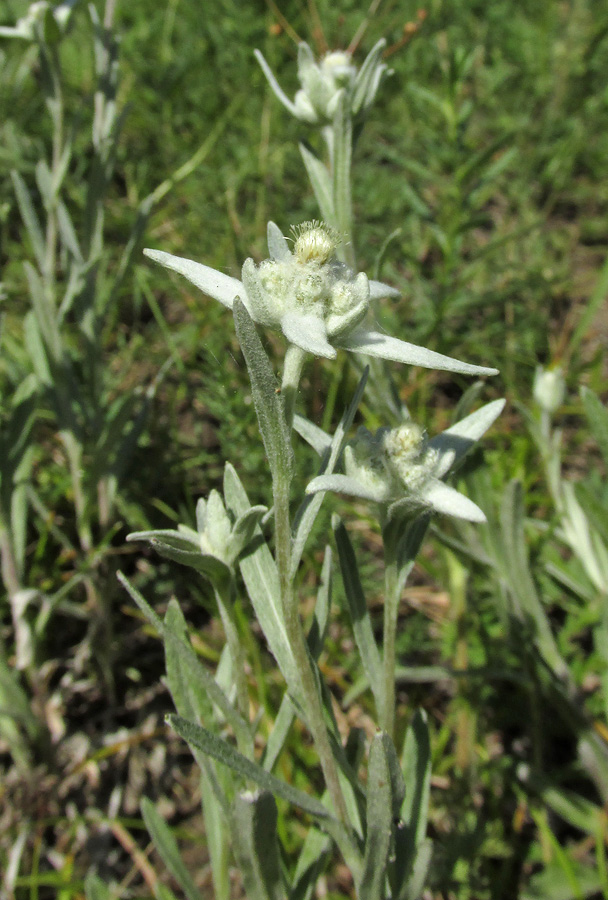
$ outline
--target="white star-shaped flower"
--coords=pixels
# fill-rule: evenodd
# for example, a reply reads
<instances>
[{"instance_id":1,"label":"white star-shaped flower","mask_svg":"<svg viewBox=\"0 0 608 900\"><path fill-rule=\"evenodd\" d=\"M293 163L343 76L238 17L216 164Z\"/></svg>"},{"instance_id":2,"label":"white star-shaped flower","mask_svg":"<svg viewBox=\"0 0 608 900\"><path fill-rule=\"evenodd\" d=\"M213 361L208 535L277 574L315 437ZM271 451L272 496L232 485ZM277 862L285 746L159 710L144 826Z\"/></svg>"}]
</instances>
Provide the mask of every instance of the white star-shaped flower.
<instances>
[{"instance_id":1,"label":"white star-shaped flower","mask_svg":"<svg viewBox=\"0 0 608 900\"><path fill-rule=\"evenodd\" d=\"M373 330L365 322L371 300L400 296L397 291L381 282L369 280L364 273L357 274L335 257L337 239L332 230L318 221L305 223L296 230L293 252L279 228L271 221L268 226L269 259L257 266L251 258L242 267L242 281L197 262L157 250L144 250L145 255L167 268L179 273L206 294L231 309L238 296L256 323L282 331L290 343L316 356L334 359L340 349L402 363L472 375L495 375L496 369L469 364Z\"/></svg>"},{"instance_id":2,"label":"white star-shaped flower","mask_svg":"<svg viewBox=\"0 0 608 900\"><path fill-rule=\"evenodd\" d=\"M443 479L481 437L501 413L506 401L498 400L486 405L428 441L420 427L409 421L394 429L382 428L373 435L366 429L360 429L354 441L345 448L344 455L345 474L321 475L312 480L307 488L307 493L330 491L346 494L375 502L384 508L387 519L402 513L433 511L476 522L486 521L483 511L467 497L444 483ZM322 446L318 429L314 429L315 445L319 451Z\"/></svg>"}]
</instances>

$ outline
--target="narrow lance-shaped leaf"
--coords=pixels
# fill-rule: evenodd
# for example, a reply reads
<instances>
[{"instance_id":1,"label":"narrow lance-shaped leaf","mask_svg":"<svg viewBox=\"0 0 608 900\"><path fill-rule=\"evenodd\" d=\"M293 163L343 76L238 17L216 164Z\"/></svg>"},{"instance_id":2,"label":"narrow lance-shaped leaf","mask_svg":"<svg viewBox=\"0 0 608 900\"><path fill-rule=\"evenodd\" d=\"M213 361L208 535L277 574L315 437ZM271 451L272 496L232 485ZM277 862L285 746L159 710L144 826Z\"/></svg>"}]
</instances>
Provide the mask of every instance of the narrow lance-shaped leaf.
<instances>
[{"instance_id":1,"label":"narrow lance-shaped leaf","mask_svg":"<svg viewBox=\"0 0 608 900\"><path fill-rule=\"evenodd\" d=\"M343 235L346 241L352 242L354 236L350 233L352 226L351 171L352 139L352 122L348 107L346 92L342 90L337 105L333 123L332 183L333 193L333 207L335 212L336 226Z\"/></svg>"},{"instance_id":2,"label":"narrow lance-shaped leaf","mask_svg":"<svg viewBox=\"0 0 608 900\"><path fill-rule=\"evenodd\" d=\"M337 228L333 199L331 179L328 171L323 163L301 143L299 147L314 194L318 204L322 219L329 225Z\"/></svg>"},{"instance_id":3,"label":"narrow lance-shaped leaf","mask_svg":"<svg viewBox=\"0 0 608 900\"><path fill-rule=\"evenodd\" d=\"M329 621L329 612L331 604L332 582L332 555L331 548L326 546L320 584L317 594L314 617L307 639L308 645L312 657L316 662L322 650ZM286 740L293 721L297 712L287 692L283 698L270 735L265 748L263 758L263 766L267 771L271 771Z\"/></svg>"},{"instance_id":4,"label":"narrow lance-shaped leaf","mask_svg":"<svg viewBox=\"0 0 608 900\"><path fill-rule=\"evenodd\" d=\"M167 715L167 721L186 741L223 764L228 766L243 777L250 779L263 789L268 790L320 820L327 820L332 818L329 810L313 797L308 795L275 777L251 760L247 759L226 741L204 728L175 715Z\"/></svg>"},{"instance_id":5,"label":"narrow lance-shaped leaf","mask_svg":"<svg viewBox=\"0 0 608 900\"><path fill-rule=\"evenodd\" d=\"M283 697L277 714L274 721L272 730L264 748L264 753L262 759L262 765L266 771L271 772L282 749L286 740L295 717L295 710L288 694L286 692Z\"/></svg>"},{"instance_id":6,"label":"narrow lance-shaped leaf","mask_svg":"<svg viewBox=\"0 0 608 900\"><path fill-rule=\"evenodd\" d=\"M210 297L217 300L228 308L232 310L234 300L237 295L243 299L244 290L241 282L214 269L186 258L179 257L160 250L144 249L144 255L163 266L184 276L193 284Z\"/></svg>"},{"instance_id":7,"label":"narrow lance-shaped leaf","mask_svg":"<svg viewBox=\"0 0 608 900\"><path fill-rule=\"evenodd\" d=\"M356 80L352 98L352 111L355 116L356 114L371 101L377 88L378 80L381 75L384 68L380 62L381 56L383 51L386 46L386 40L383 38L377 42L369 53L359 71Z\"/></svg>"},{"instance_id":8,"label":"narrow lance-shaped leaf","mask_svg":"<svg viewBox=\"0 0 608 900\"><path fill-rule=\"evenodd\" d=\"M191 677L198 680L207 692L211 701L215 704L235 731L239 741L239 746L247 746L252 748L252 742L249 724L239 715L217 683L201 664L190 646L184 643L181 637L171 631L149 605L143 596L133 586L123 574L119 571L117 578L146 617L166 641L171 641L180 653L182 663L187 667Z\"/></svg>"},{"instance_id":9,"label":"narrow lance-shaped leaf","mask_svg":"<svg viewBox=\"0 0 608 900\"><path fill-rule=\"evenodd\" d=\"M245 757L225 741L205 729L178 716L169 715L166 720L188 743L222 763L244 777L250 779L264 790L268 790L311 815L318 820L320 827L333 838L343 855L347 864L355 874L359 872L360 858L358 849L350 831L333 817L327 808L315 798L306 794L272 775L256 763Z\"/></svg>"},{"instance_id":10,"label":"narrow lance-shaped leaf","mask_svg":"<svg viewBox=\"0 0 608 900\"><path fill-rule=\"evenodd\" d=\"M530 572L524 529L523 491L520 481L514 480L506 487L503 499L501 513L501 523L503 575L515 600L534 623L541 653L557 675L564 676L567 672L567 667L560 654L546 613Z\"/></svg>"},{"instance_id":11,"label":"narrow lance-shaped leaf","mask_svg":"<svg viewBox=\"0 0 608 900\"><path fill-rule=\"evenodd\" d=\"M267 79L270 86L275 95L279 100L292 115L297 116L297 111L293 102L289 99L280 86L273 73L260 51L256 49L254 54Z\"/></svg>"},{"instance_id":12,"label":"narrow lance-shaped leaf","mask_svg":"<svg viewBox=\"0 0 608 900\"><path fill-rule=\"evenodd\" d=\"M183 861L175 838L149 798L143 798L141 805L141 809L146 827L158 852L170 873L178 883L187 900L201 900L201 896L196 887Z\"/></svg>"},{"instance_id":13,"label":"narrow lance-shaped leaf","mask_svg":"<svg viewBox=\"0 0 608 900\"><path fill-rule=\"evenodd\" d=\"M363 372L349 405L344 413L333 437L327 448L327 455L320 466L320 473L331 476L340 458L346 438L354 419L366 385L370 367L366 367ZM314 496L305 497L296 515L294 525L294 537L292 549L292 572L294 576L301 559L304 547L324 498L324 494L320 492Z\"/></svg>"},{"instance_id":14,"label":"narrow lance-shaped leaf","mask_svg":"<svg viewBox=\"0 0 608 900\"><path fill-rule=\"evenodd\" d=\"M382 666L378 649L374 636L370 617L360 579L355 555L347 532L339 517L334 517L333 525L344 588L354 635L366 675L372 690L377 709L381 709L382 697Z\"/></svg>"},{"instance_id":15,"label":"narrow lance-shaped leaf","mask_svg":"<svg viewBox=\"0 0 608 900\"><path fill-rule=\"evenodd\" d=\"M276 566L260 528L256 525L250 546L239 560L240 569L257 619L261 627L270 649L293 695L298 698L300 691L300 686L291 649L286 634L280 598L280 587ZM235 517L239 518L251 508L249 499L233 466L227 462L224 473L224 495L227 507Z\"/></svg>"},{"instance_id":16,"label":"narrow lance-shaped leaf","mask_svg":"<svg viewBox=\"0 0 608 900\"><path fill-rule=\"evenodd\" d=\"M335 345L345 349L367 355L412 365L472 375L494 375L498 373L497 369L469 364L413 344L377 332L360 329L335 340Z\"/></svg>"},{"instance_id":17,"label":"narrow lance-shaped leaf","mask_svg":"<svg viewBox=\"0 0 608 900\"><path fill-rule=\"evenodd\" d=\"M410 875L404 883L399 894L395 896L395 900L419 900L424 888L432 859L433 845L431 840L426 837L417 848Z\"/></svg>"},{"instance_id":18,"label":"narrow lance-shaped leaf","mask_svg":"<svg viewBox=\"0 0 608 900\"><path fill-rule=\"evenodd\" d=\"M388 756L390 739L386 733L379 733L373 738L370 750L368 771L366 829L365 851L362 878L358 886L358 896L367 900L385 900L386 894L385 885L389 853L391 844L393 811L392 781Z\"/></svg>"},{"instance_id":19,"label":"narrow lance-shaped leaf","mask_svg":"<svg viewBox=\"0 0 608 900\"><path fill-rule=\"evenodd\" d=\"M11 176L20 213L30 239L36 260L40 271L44 271L46 266L45 243L41 226L29 190L20 174L15 170L11 172Z\"/></svg>"},{"instance_id":20,"label":"narrow lance-shaped leaf","mask_svg":"<svg viewBox=\"0 0 608 900\"><path fill-rule=\"evenodd\" d=\"M282 232L274 222L269 221L267 227L267 241L270 258L277 261L289 259L291 255L291 251L288 243Z\"/></svg>"},{"instance_id":21,"label":"narrow lance-shaped leaf","mask_svg":"<svg viewBox=\"0 0 608 900\"><path fill-rule=\"evenodd\" d=\"M434 473L437 478L443 477L450 469L454 469L468 452L498 418L504 408L506 401L501 399L489 403L457 422L440 434L432 438L429 442L430 447L439 451L440 457L437 468Z\"/></svg>"},{"instance_id":22,"label":"narrow lance-shaped leaf","mask_svg":"<svg viewBox=\"0 0 608 900\"><path fill-rule=\"evenodd\" d=\"M187 664L184 664L182 650L175 642L167 640L164 647L168 686L176 709L180 715L193 720L200 719L204 721L211 721L213 716L213 708L206 691L200 690L201 686L197 680L192 678ZM168 629L183 640L185 645L187 641L187 627L185 619L177 601L173 597L169 603L165 619L165 624Z\"/></svg>"},{"instance_id":23,"label":"narrow lance-shaped leaf","mask_svg":"<svg viewBox=\"0 0 608 900\"><path fill-rule=\"evenodd\" d=\"M241 300L237 298L233 308L237 335L249 372L254 403L262 436L273 478L291 479L293 468L293 454L284 413L282 396L276 390L276 381L271 364L265 352L252 320Z\"/></svg>"},{"instance_id":24,"label":"narrow lance-shaped leaf","mask_svg":"<svg viewBox=\"0 0 608 900\"><path fill-rule=\"evenodd\" d=\"M219 786L211 781L215 774L210 771L213 763L198 750L201 761L206 760L207 766L201 766L201 797L207 844L211 865L214 893L214 900L230 900L231 895L230 874L230 851L227 820L229 813L229 805L227 800L219 801L217 794Z\"/></svg>"},{"instance_id":25,"label":"narrow lance-shaped leaf","mask_svg":"<svg viewBox=\"0 0 608 900\"><path fill-rule=\"evenodd\" d=\"M294 429L315 451L321 457L331 447L332 441L331 437L320 428L305 418L296 413L294 416L293 425Z\"/></svg>"},{"instance_id":26,"label":"narrow lance-shaped leaf","mask_svg":"<svg viewBox=\"0 0 608 900\"><path fill-rule=\"evenodd\" d=\"M293 878L290 894L290 900L312 900L319 878L325 867L331 848L331 843L327 835L312 826L308 831L298 860Z\"/></svg>"},{"instance_id":27,"label":"narrow lance-shaped leaf","mask_svg":"<svg viewBox=\"0 0 608 900\"><path fill-rule=\"evenodd\" d=\"M276 803L271 793L267 791L259 792L243 792L236 797L231 814L233 841L233 849L239 865L247 897L253 900L285 900L285 893L282 881L278 839L277 834L277 812Z\"/></svg>"},{"instance_id":28,"label":"narrow lance-shaped leaf","mask_svg":"<svg viewBox=\"0 0 608 900\"><path fill-rule=\"evenodd\" d=\"M331 547L327 545L325 549L320 585L317 594L313 621L307 639L311 654L316 661L323 648L328 626L333 582L332 576L333 572Z\"/></svg>"},{"instance_id":29,"label":"narrow lance-shaped leaf","mask_svg":"<svg viewBox=\"0 0 608 900\"><path fill-rule=\"evenodd\" d=\"M404 801L401 811L401 816L414 846L418 845L425 836L429 802L431 770L431 748L426 714L424 710L418 708L407 731L402 760L402 766L406 788Z\"/></svg>"},{"instance_id":30,"label":"narrow lance-shaped leaf","mask_svg":"<svg viewBox=\"0 0 608 900\"><path fill-rule=\"evenodd\" d=\"M395 858L389 873L394 897L410 899L412 883L416 876L416 861L419 849L423 843L426 833L430 788L431 766L431 752L426 713L422 710L417 710L408 728L401 763L405 785L405 794L400 813L401 822L395 833ZM420 866L417 871L420 876Z\"/></svg>"}]
</instances>

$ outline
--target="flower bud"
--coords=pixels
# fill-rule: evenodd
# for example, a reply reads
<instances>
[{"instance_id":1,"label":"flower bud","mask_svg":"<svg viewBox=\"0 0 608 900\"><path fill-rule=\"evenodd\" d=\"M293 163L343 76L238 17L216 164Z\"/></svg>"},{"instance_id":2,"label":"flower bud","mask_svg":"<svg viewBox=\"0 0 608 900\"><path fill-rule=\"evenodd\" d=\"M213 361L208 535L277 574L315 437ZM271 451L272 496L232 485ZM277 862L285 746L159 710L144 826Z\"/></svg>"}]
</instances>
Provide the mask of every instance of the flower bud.
<instances>
[{"instance_id":1,"label":"flower bud","mask_svg":"<svg viewBox=\"0 0 608 900\"><path fill-rule=\"evenodd\" d=\"M315 262L321 265L325 264L334 256L338 242L338 237L335 231L320 221L314 220L302 224L293 230L296 238L294 245L294 254L299 263L304 264L311 262Z\"/></svg>"},{"instance_id":2,"label":"flower bud","mask_svg":"<svg viewBox=\"0 0 608 900\"><path fill-rule=\"evenodd\" d=\"M561 367L558 366L552 369L545 369L539 365L536 370L533 387L533 395L536 402L541 408L545 412L552 414L562 405L565 395L565 381Z\"/></svg>"},{"instance_id":3,"label":"flower bud","mask_svg":"<svg viewBox=\"0 0 608 900\"><path fill-rule=\"evenodd\" d=\"M197 523L199 531L200 545L202 552L213 556L229 564L229 546L232 529L232 524L224 505L223 499L217 490L212 490L207 501L199 500L197 507Z\"/></svg>"}]
</instances>

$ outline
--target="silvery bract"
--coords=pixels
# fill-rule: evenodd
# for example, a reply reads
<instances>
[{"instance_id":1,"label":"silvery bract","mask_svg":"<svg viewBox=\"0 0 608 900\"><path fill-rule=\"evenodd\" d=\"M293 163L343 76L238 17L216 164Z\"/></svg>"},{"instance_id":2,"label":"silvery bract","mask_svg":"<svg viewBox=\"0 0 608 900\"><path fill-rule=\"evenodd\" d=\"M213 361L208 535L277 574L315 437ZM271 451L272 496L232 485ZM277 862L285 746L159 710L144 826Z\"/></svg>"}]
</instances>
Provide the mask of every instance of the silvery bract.
<instances>
[{"instance_id":1,"label":"silvery bract","mask_svg":"<svg viewBox=\"0 0 608 900\"><path fill-rule=\"evenodd\" d=\"M427 440L423 430L417 425L409 421L394 429L381 428L374 435L362 427L344 452L345 474L322 475L314 479L307 487L307 493L330 491L344 493L381 504L389 518L399 513L411 513L433 511L476 522L485 522L485 516L481 509L467 497L445 484L442 480L455 465L494 422L504 407L505 400L497 400L486 405L431 440Z\"/></svg>"},{"instance_id":2,"label":"silvery bract","mask_svg":"<svg viewBox=\"0 0 608 900\"><path fill-rule=\"evenodd\" d=\"M271 221L268 226L269 259L256 266L251 258L243 264L241 281L194 261L155 250L144 250L145 255L162 265L183 275L198 288L230 309L239 296L255 323L281 330L290 343L313 355L332 359L340 349L413 365L474 375L492 375L498 373L496 369L472 365L374 331L365 322L370 300L399 296L398 292L383 283L369 280L364 273L357 274L335 258L337 240L331 229L318 222L305 223L297 229L293 253L278 227Z\"/></svg>"},{"instance_id":3,"label":"silvery bract","mask_svg":"<svg viewBox=\"0 0 608 900\"><path fill-rule=\"evenodd\" d=\"M142 540L149 542L160 554L196 569L214 581L221 577L230 576L237 558L251 540L256 527L267 510L262 506L251 507L246 513L235 520L226 509L221 495L215 490L211 490L208 500L199 499L196 508L196 530L181 524L177 530L169 529L131 533L127 539L131 541Z\"/></svg>"},{"instance_id":4,"label":"silvery bract","mask_svg":"<svg viewBox=\"0 0 608 900\"><path fill-rule=\"evenodd\" d=\"M53 28L64 31L73 8L78 0L67 0L53 7L45 0L37 0L37 2L31 3L25 16L19 19L14 27L4 26L0 27L0 37L9 37L32 41L36 39L37 33L37 28L43 28L46 40L52 37Z\"/></svg>"},{"instance_id":5,"label":"silvery bract","mask_svg":"<svg viewBox=\"0 0 608 900\"><path fill-rule=\"evenodd\" d=\"M317 62L308 44L300 43L298 51L298 76L301 86L292 102L285 94L260 51L256 50L255 55L274 93L289 112L301 121L311 124L326 124L332 121L341 92L346 92L348 109L353 116L364 113L373 102L382 79L388 71L380 58L386 43L382 38L371 50L359 71L353 63L351 54L347 51L333 51L328 53Z\"/></svg>"}]
</instances>

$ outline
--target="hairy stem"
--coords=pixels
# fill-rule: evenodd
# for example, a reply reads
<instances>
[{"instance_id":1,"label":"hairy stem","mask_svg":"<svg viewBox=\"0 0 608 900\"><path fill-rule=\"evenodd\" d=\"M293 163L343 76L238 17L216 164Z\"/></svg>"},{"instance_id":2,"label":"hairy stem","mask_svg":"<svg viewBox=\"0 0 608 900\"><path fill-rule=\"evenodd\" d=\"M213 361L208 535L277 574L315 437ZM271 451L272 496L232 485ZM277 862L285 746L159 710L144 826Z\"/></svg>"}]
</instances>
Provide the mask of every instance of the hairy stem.
<instances>
[{"instance_id":1,"label":"hairy stem","mask_svg":"<svg viewBox=\"0 0 608 900\"><path fill-rule=\"evenodd\" d=\"M329 794L337 817L343 822L348 822L347 811L325 722L321 697L317 686L313 665L308 652L290 572L291 566L291 531L289 505L289 480L279 474L273 486L276 533L276 557L286 631L300 679L303 701L307 716L307 722L314 741Z\"/></svg>"},{"instance_id":2,"label":"hairy stem","mask_svg":"<svg viewBox=\"0 0 608 900\"><path fill-rule=\"evenodd\" d=\"M284 362L284 367L281 390L284 402L284 409L286 421L289 429L292 427L301 372L306 356L306 352L297 346L290 344L287 349Z\"/></svg>"},{"instance_id":3,"label":"hairy stem","mask_svg":"<svg viewBox=\"0 0 608 900\"><path fill-rule=\"evenodd\" d=\"M394 737L395 715L395 674L396 658L395 647L400 596L397 564L395 560L387 555L385 567L384 631L383 629L383 680L384 686L382 707L380 711L380 726L389 736Z\"/></svg>"}]
</instances>

